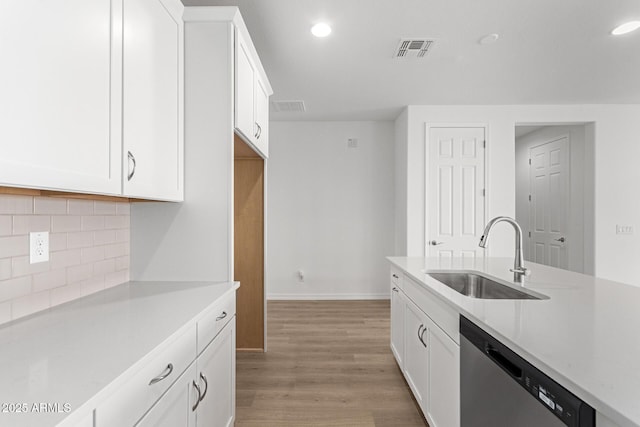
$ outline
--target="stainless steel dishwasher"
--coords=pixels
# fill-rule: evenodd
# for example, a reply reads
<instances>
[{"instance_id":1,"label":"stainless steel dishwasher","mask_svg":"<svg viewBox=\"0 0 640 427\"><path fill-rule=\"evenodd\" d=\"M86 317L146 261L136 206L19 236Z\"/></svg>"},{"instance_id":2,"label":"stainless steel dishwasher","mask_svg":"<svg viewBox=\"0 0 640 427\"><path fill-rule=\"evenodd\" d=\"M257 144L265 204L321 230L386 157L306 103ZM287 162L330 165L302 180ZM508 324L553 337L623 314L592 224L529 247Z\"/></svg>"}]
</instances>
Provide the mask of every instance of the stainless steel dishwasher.
<instances>
[{"instance_id":1,"label":"stainless steel dishwasher","mask_svg":"<svg viewBox=\"0 0 640 427\"><path fill-rule=\"evenodd\" d=\"M460 338L461 427L563 427L593 427L595 423L595 410L466 318L460 316Z\"/></svg>"}]
</instances>

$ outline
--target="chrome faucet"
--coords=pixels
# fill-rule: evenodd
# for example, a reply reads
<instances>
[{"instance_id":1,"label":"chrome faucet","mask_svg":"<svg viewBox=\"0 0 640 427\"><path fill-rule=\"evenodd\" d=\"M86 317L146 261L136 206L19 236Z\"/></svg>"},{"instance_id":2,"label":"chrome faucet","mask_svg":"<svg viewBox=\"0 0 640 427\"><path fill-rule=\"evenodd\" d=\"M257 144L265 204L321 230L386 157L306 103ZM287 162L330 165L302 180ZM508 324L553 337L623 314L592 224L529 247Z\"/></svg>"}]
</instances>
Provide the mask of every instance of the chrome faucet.
<instances>
[{"instance_id":1,"label":"chrome faucet","mask_svg":"<svg viewBox=\"0 0 640 427\"><path fill-rule=\"evenodd\" d=\"M509 270L514 273L515 281L520 281L524 275L528 275L527 270L523 265L522 233L521 228L516 221L512 218L504 216L494 217L486 226L479 243L479 247L486 248L489 234L494 225L499 222L507 222L512 225L516 233L515 246L515 253L514 268Z\"/></svg>"}]
</instances>

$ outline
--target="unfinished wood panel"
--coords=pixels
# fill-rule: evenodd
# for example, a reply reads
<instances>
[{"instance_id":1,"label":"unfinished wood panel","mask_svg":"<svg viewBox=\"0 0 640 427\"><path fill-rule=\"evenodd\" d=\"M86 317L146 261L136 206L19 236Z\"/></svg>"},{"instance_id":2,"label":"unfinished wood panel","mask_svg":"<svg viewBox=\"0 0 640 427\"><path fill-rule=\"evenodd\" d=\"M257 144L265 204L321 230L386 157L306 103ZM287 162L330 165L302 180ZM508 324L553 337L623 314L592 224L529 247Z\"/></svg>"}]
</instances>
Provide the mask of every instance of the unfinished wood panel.
<instances>
[{"instance_id":1,"label":"unfinished wood panel","mask_svg":"<svg viewBox=\"0 0 640 427\"><path fill-rule=\"evenodd\" d=\"M237 294L237 348L241 350L258 351L264 349L264 161L260 159L235 159L234 164L234 280L239 281L241 285Z\"/></svg>"},{"instance_id":2,"label":"unfinished wood panel","mask_svg":"<svg viewBox=\"0 0 640 427\"><path fill-rule=\"evenodd\" d=\"M260 155L255 152L251 147L244 142L241 137L234 133L234 159L246 158L250 158L261 159Z\"/></svg>"},{"instance_id":3,"label":"unfinished wood panel","mask_svg":"<svg viewBox=\"0 0 640 427\"><path fill-rule=\"evenodd\" d=\"M236 407L236 427L252 426L261 427L314 426L425 427L427 424L390 350L390 305L388 300L371 301L269 301L267 322L269 349L268 353L237 353Z\"/></svg>"}]
</instances>

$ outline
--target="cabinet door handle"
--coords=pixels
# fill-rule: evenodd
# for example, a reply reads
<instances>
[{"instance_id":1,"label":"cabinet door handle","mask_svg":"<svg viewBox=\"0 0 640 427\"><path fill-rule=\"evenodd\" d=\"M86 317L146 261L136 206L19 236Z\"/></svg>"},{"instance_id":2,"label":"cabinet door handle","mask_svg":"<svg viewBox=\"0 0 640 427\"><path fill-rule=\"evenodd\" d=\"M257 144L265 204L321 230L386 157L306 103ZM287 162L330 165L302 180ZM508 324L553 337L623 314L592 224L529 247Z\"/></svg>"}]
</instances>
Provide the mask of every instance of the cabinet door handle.
<instances>
[{"instance_id":1,"label":"cabinet door handle","mask_svg":"<svg viewBox=\"0 0 640 427\"><path fill-rule=\"evenodd\" d=\"M254 122L255 126L255 128L254 137L258 138L258 132L259 126L257 122Z\"/></svg>"},{"instance_id":2,"label":"cabinet door handle","mask_svg":"<svg viewBox=\"0 0 640 427\"><path fill-rule=\"evenodd\" d=\"M163 380L169 376L172 372L174 367L172 363L169 363L165 369L161 374L154 378L150 380L149 385L152 385Z\"/></svg>"},{"instance_id":3,"label":"cabinet door handle","mask_svg":"<svg viewBox=\"0 0 640 427\"><path fill-rule=\"evenodd\" d=\"M136 166L136 161L134 156L129 150L128 153L128 160L133 163L133 168L129 167L129 171L127 177L128 181L130 181L134 175L135 174Z\"/></svg>"},{"instance_id":4,"label":"cabinet door handle","mask_svg":"<svg viewBox=\"0 0 640 427\"><path fill-rule=\"evenodd\" d=\"M221 320L227 317L227 312L225 311L223 311L221 315L216 318L216 322L217 321Z\"/></svg>"},{"instance_id":5,"label":"cabinet door handle","mask_svg":"<svg viewBox=\"0 0 640 427\"><path fill-rule=\"evenodd\" d=\"M398 288L394 287L393 286L392 291L397 292L399 292Z\"/></svg>"},{"instance_id":6,"label":"cabinet door handle","mask_svg":"<svg viewBox=\"0 0 640 427\"><path fill-rule=\"evenodd\" d=\"M427 329L425 326L424 328L421 335L420 336L420 340L425 348L427 347L427 345L425 341L424 342L424 337L423 337L426 331L427 333Z\"/></svg>"},{"instance_id":7,"label":"cabinet door handle","mask_svg":"<svg viewBox=\"0 0 640 427\"><path fill-rule=\"evenodd\" d=\"M394 274L392 274L392 277L396 279L400 278L399 277L398 275Z\"/></svg>"},{"instance_id":8,"label":"cabinet door handle","mask_svg":"<svg viewBox=\"0 0 640 427\"><path fill-rule=\"evenodd\" d=\"M427 347L426 343L423 341L422 336L427 329L423 324L421 324L418 330L418 338L419 340L425 348ZM424 331L422 330L424 327Z\"/></svg>"},{"instance_id":9,"label":"cabinet door handle","mask_svg":"<svg viewBox=\"0 0 640 427\"><path fill-rule=\"evenodd\" d=\"M199 404L201 400L201 391L199 385L193 379L192 384L193 386L196 390L198 394L195 404L192 407L192 411L195 411L199 405Z\"/></svg>"},{"instance_id":10,"label":"cabinet door handle","mask_svg":"<svg viewBox=\"0 0 640 427\"><path fill-rule=\"evenodd\" d=\"M204 384L205 387L203 392L199 399L199 401L202 401L205 397L207 393L208 389L208 382L205 375L204 377L201 371L200 376L200 378L203 380Z\"/></svg>"},{"instance_id":11,"label":"cabinet door handle","mask_svg":"<svg viewBox=\"0 0 640 427\"><path fill-rule=\"evenodd\" d=\"M259 139L261 135L261 126L257 123L256 122L257 128L257 133L256 138Z\"/></svg>"}]
</instances>

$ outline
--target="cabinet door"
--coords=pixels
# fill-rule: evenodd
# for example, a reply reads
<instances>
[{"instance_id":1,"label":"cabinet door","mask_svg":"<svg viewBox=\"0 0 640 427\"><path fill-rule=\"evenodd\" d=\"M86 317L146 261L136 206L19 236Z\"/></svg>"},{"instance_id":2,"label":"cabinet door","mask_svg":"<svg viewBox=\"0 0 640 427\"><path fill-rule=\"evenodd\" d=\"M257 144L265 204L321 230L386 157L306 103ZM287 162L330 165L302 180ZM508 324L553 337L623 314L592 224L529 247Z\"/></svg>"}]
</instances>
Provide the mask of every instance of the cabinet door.
<instances>
[{"instance_id":1,"label":"cabinet door","mask_svg":"<svg viewBox=\"0 0 640 427\"><path fill-rule=\"evenodd\" d=\"M428 368L429 364L428 349L428 320L426 315L413 303L407 298L405 298L404 323L405 338L404 343L404 373L408 383L413 392L414 396L425 414L428 397Z\"/></svg>"},{"instance_id":2,"label":"cabinet door","mask_svg":"<svg viewBox=\"0 0 640 427\"><path fill-rule=\"evenodd\" d=\"M255 89L255 118L257 129L255 146L260 151L264 158L268 158L269 117L269 96L268 91L261 79L257 78L257 74L256 72Z\"/></svg>"},{"instance_id":3,"label":"cabinet door","mask_svg":"<svg viewBox=\"0 0 640 427\"><path fill-rule=\"evenodd\" d=\"M120 137L121 79L121 24L122 0L67 0L60 2L33 0L1 0L0 5L0 49L3 59L0 76L0 185L96 193L120 194L121 141Z\"/></svg>"},{"instance_id":4,"label":"cabinet door","mask_svg":"<svg viewBox=\"0 0 640 427\"><path fill-rule=\"evenodd\" d=\"M254 117L254 101L255 97L254 88L254 68L251 59L251 55L246 44L239 31L236 29L235 54L235 128L250 142L255 145L256 131L256 127Z\"/></svg>"},{"instance_id":5,"label":"cabinet door","mask_svg":"<svg viewBox=\"0 0 640 427\"><path fill-rule=\"evenodd\" d=\"M196 367L194 362L154 405L138 423L136 423L136 427L194 427L196 418L195 413L192 408L196 403L198 399L198 394L192 382L196 375Z\"/></svg>"},{"instance_id":6,"label":"cabinet door","mask_svg":"<svg viewBox=\"0 0 640 427\"><path fill-rule=\"evenodd\" d=\"M403 369L404 347L404 308L405 304L403 295L399 288L392 283L391 288L391 349L400 368Z\"/></svg>"},{"instance_id":7,"label":"cabinet door","mask_svg":"<svg viewBox=\"0 0 640 427\"><path fill-rule=\"evenodd\" d=\"M236 329L234 316L212 342L205 349L197 360L198 376L203 396L197 410L197 426L202 427L226 427L233 426L235 415L235 339Z\"/></svg>"},{"instance_id":8,"label":"cabinet door","mask_svg":"<svg viewBox=\"0 0 640 427\"><path fill-rule=\"evenodd\" d=\"M180 14L181 6L176 4L176 0L127 0L124 5L123 108L123 192L126 196L164 200L179 200L183 199L182 186L183 138L182 123L183 25Z\"/></svg>"},{"instance_id":9,"label":"cabinet door","mask_svg":"<svg viewBox=\"0 0 640 427\"><path fill-rule=\"evenodd\" d=\"M460 423L460 388L459 375L460 367L459 363L460 347L434 323L430 321L429 330L429 389L428 412L429 425L433 427L458 427Z\"/></svg>"}]
</instances>

